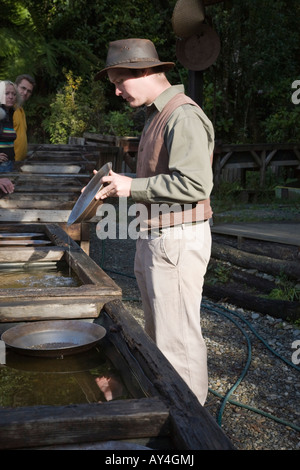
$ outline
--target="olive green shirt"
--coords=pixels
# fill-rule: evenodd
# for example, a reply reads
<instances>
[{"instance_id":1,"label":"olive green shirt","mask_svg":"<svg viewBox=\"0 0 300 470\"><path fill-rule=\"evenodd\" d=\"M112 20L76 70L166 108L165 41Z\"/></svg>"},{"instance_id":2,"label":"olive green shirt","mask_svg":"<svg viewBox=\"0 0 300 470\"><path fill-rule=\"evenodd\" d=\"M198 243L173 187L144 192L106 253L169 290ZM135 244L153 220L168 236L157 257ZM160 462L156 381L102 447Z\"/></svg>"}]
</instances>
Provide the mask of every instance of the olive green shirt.
<instances>
[{"instance_id":1,"label":"olive green shirt","mask_svg":"<svg viewBox=\"0 0 300 470\"><path fill-rule=\"evenodd\" d=\"M211 122L200 108L189 104L185 104L174 111L169 119L164 132L164 140L169 156L169 166L170 174L161 174L145 178L134 178L131 185L131 196L135 201L153 203L192 203L209 198L213 185L211 158L214 147L214 130ZM169 87L159 96L149 108L145 125L146 129L155 115L162 110L167 103L178 93L184 92L183 85Z\"/></svg>"}]
</instances>

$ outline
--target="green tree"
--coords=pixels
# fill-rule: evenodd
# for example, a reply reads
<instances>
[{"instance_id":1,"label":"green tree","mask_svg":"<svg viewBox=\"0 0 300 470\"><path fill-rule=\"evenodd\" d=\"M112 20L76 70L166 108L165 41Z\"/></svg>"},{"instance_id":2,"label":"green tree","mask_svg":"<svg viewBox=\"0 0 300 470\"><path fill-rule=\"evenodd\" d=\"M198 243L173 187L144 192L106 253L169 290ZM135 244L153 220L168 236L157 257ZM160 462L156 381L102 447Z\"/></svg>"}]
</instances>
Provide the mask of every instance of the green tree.
<instances>
[{"instance_id":1,"label":"green tree","mask_svg":"<svg viewBox=\"0 0 300 470\"><path fill-rule=\"evenodd\" d=\"M173 84L183 81L187 88L188 73L176 59L176 38L172 29L172 13L177 0L122 0L97 0L91 3L84 0L1 0L0 33L1 48L0 53L1 66L0 77L14 79L19 73L33 73L38 83L32 97L26 105L30 135L39 136L44 141L48 136L41 124L51 113L50 103L57 100L57 94L65 85L64 70L72 71L74 76L82 78L81 89L93 95L95 89L92 85L95 72L104 66L108 42L125 37L149 37L157 47L162 60L174 60L177 66L168 74ZM300 34L298 24L300 9L300 0L227 0L218 4L206 7L206 19L219 34L221 41L221 53L215 64L204 72L204 108L213 121L216 129L216 138L227 142L290 141L299 141L299 108L291 102L291 83L300 77L299 57ZM121 101L113 94L109 81L104 79L100 95L101 100L105 98L105 113L124 112ZM94 128L100 132L104 124L103 111L95 113Z\"/></svg>"},{"instance_id":2,"label":"green tree","mask_svg":"<svg viewBox=\"0 0 300 470\"><path fill-rule=\"evenodd\" d=\"M231 0L224 3L210 8L210 13L214 26L221 38L221 52L216 64L205 73L205 92L206 102L214 119L218 137L228 142L244 142L275 141L279 136L271 131L279 111L278 125L282 125L282 116L292 114L295 119L288 119L289 123L280 137L285 141L291 139L299 140L299 125L297 133L293 132L298 114L291 102L291 83L300 76L299 52L300 38L298 23L300 8L299 2L294 0Z\"/></svg>"},{"instance_id":3,"label":"green tree","mask_svg":"<svg viewBox=\"0 0 300 470\"><path fill-rule=\"evenodd\" d=\"M51 143L55 144L64 143L68 143L68 138L72 136L81 136L86 131L91 131L95 130L94 126L97 121L97 118L101 120L101 112L104 107L105 99L101 100L102 106L98 100L91 102L89 95L83 86L83 81L81 77L74 77L72 71L65 72L66 83L61 90L59 90L50 106L50 115L43 120L43 125L49 134ZM97 96L101 96L101 88L98 87Z\"/></svg>"}]
</instances>

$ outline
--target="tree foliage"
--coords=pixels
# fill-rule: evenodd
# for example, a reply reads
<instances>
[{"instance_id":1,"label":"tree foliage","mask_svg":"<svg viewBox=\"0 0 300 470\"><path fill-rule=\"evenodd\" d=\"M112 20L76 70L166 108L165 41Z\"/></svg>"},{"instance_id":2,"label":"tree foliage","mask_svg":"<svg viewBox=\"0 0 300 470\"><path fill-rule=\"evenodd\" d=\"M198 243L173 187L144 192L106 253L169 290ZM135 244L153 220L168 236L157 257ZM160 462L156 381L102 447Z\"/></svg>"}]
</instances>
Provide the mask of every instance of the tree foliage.
<instances>
[{"instance_id":1,"label":"tree foliage","mask_svg":"<svg viewBox=\"0 0 300 470\"><path fill-rule=\"evenodd\" d=\"M266 141L271 142L300 140L299 120L300 108L291 103L292 87L293 81L300 76L300 36L298 24L300 5L297 0L230 0L225 11L222 5L213 6L210 11L214 26L221 38L221 52L216 64L209 69L205 75L207 104L211 110L217 132L226 142L253 142ZM278 127L276 132L276 122Z\"/></svg>"},{"instance_id":2,"label":"tree foliage","mask_svg":"<svg viewBox=\"0 0 300 470\"><path fill-rule=\"evenodd\" d=\"M96 71L105 65L108 42L127 37L147 37L155 43L161 59L176 61L176 68L169 73L170 81L175 84L181 81L187 86L188 72L176 59L176 38L172 28L171 19L176 0L97 0L91 3L84 0L1 0L0 33L0 78L14 80L19 73L29 73L35 76L37 84L34 94L26 105L30 137L34 139L50 139L50 122L54 119L68 120L61 105L61 114L57 103L65 97L68 84L66 72L81 83L75 100L82 100L77 111L78 120L83 119L80 113L84 111L85 126L90 130L100 132L119 123L119 128L127 123L131 131L131 117L123 106L121 100L116 98L109 82L105 80L97 87L93 81ZM215 64L203 72L204 84L204 98L203 107L215 125L217 138L229 142L250 142L299 141L300 135L299 122L300 106L291 102L292 82L300 78L299 58L300 36L298 21L300 10L299 0L228 0L206 8L206 20L219 34L221 41L221 52ZM119 117L118 112L128 116ZM113 123L108 122L111 117Z\"/></svg>"}]
</instances>

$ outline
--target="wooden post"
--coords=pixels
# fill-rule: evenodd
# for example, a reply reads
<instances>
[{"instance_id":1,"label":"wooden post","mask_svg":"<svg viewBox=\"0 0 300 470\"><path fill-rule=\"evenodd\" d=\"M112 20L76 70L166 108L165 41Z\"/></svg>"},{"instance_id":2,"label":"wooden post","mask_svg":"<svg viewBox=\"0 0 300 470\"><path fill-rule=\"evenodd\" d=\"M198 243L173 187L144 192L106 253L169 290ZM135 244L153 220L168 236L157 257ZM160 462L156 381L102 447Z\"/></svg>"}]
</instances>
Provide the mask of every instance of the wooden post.
<instances>
[{"instance_id":1,"label":"wooden post","mask_svg":"<svg viewBox=\"0 0 300 470\"><path fill-rule=\"evenodd\" d=\"M189 70L188 73L188 94L192 100L193 99L199 106L202 106L203 100L203 72L201 71L193 71Z\"/></svg>"}]
</instances>

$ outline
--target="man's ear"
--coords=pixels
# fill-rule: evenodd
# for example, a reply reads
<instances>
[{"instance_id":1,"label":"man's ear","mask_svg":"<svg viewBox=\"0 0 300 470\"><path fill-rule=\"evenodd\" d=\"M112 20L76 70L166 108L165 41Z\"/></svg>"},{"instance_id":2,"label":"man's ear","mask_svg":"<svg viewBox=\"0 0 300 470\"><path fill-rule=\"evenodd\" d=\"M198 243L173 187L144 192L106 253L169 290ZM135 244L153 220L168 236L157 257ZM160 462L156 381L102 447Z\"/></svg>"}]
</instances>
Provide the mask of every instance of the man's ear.
<instances>
[{"instance_id":1,"label":"man's ear","mask_svg":"<svg viewBox=\"0 0 300 470\"><path fill-rule=\"evenodd\" d=\"M139 69L138 72L138 77L145 77L149 75L150 75L151 69L147 68L143 68L145 69Z\"/></svg>"}]
</instances>

